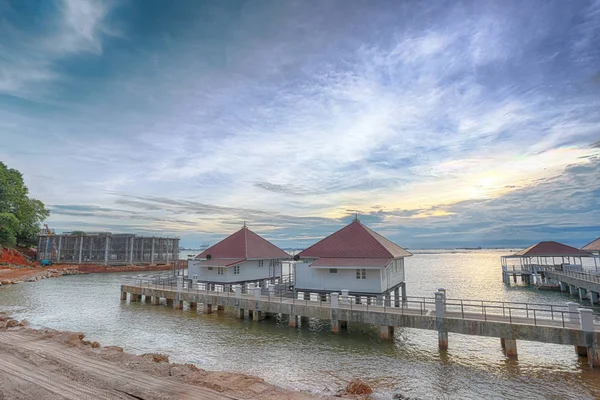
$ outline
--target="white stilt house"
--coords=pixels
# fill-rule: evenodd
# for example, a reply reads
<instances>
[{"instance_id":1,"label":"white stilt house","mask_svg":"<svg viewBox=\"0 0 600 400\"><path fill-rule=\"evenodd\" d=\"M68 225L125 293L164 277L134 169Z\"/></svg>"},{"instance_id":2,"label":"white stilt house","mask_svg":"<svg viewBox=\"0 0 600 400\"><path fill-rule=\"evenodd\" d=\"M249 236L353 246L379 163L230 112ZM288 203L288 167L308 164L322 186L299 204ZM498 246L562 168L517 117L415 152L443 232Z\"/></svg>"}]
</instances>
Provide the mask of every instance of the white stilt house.
<instances>
[{"instance_id":1,"label":"white stilt house","mask_svg":"<svg viewBox=\"0 0 600 400\"><path fill-rule=\"evenodd\" d=\"M282 277L282 261L291 258L287 253L252 231L244 225L241 229L214 245L205 250L188 263L188 278L196 282L202 282L214 284L224 284L271 281Z\"/></svg>"},{"instance_id":2,"label":"white stilt house","mask_svg":"<svg viewBox=\"0 0 600 400\"><path fill-rule=\"evenodd\" d=\"M584 246L581 250L589 252L593 254L594 260L595 269L597 270L600 269L600 237Z\"/></svg>"},{"instance_id":3,"label":"white stilt house","mask_svg":"<svg viewBox=\"0 0 600 400\"><path fill-rule=\"evenodd\" d=\"M352 223L299 253L293 258L298 261L295 265L295 290L300 291L325 294L333 292L349 291L350 295L372 297L388 294L398 296L401 289L405 298L405 283L404 258L413 255L367 227L356 218Z\"/></svg>"}]
</instances>

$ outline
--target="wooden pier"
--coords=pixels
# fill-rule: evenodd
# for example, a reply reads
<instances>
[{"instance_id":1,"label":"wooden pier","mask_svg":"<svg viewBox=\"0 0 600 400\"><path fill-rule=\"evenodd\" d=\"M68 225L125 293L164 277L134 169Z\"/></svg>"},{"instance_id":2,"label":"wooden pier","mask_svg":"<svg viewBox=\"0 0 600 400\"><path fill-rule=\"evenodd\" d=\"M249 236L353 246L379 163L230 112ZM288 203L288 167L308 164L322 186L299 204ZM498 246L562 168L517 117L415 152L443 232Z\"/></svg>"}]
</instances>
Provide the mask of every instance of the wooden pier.
<instances>
[{"instance_id":1,"label":"wooden pier","mask_svg":"<svg viewBox=\"0 0 600 400\"><path fill-rule=\"evenodd\" d=\"M232 308L238 318L250 317L255 321L279 315L288 320L289 326L296 327L300 318L301 323L313 318L331 321L332 332L336 333L347 328L349 323L362 323L380 326L380 337L387 340L393 336L395 326L438 331L439 349L448 349L448 333L500 338L506 356L517 357L517 339L574 346L577 354L587 356L589 364L595 367L600 367L600 325L595 323L592 310L581 308L575 302L568 305L552 305L456 299L448 299L444 289L439 289L433 298L411 297L402 300L392 299L359 305L351 296L333 293L328 296L319 296L314 300L304 294L304 298L277 296L269 290L265 296L261 287L251 288L245 294L239 285L221 287L217 286L192 284L182 280L161 282L151 279L141 279L127 278L121 284L121 301L146 301L153 305L166 304L177 309L183 308L185 302L194 310L202 303L205 314Z\"/></svg>"}]
</instances>

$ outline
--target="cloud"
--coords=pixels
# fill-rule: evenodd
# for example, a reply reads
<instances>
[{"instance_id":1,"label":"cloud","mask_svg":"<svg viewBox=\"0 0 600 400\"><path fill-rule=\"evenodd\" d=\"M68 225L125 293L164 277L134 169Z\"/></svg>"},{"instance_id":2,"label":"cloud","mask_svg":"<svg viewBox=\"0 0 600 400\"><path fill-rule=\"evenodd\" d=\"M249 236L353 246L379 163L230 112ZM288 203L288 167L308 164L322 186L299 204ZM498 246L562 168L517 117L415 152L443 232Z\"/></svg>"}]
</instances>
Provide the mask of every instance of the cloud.
<instances>
[{"instance_id":1,"label":"cloud","mask_svg":"<svg viewBox=\"0 0 600 400\"><path fill-rule=\"evenodd\" d=\"M0 45L5 57L0 58L0 94L40 100L40 84L68 78L59 72L56 64L67 57L81 53L91 53L97 55L102 54L101 36L111 32L107 27L103 26L103 21L108 11L108 5L101 1L85 0L64 0L47 8L52 11L51 18L34 31L27 31L20 28L22 15L18 10L8 10L6 19L0 28L0 36L8 39ZM32 14L41 13L44 8L37 10L29 10ZM27 13L27 6L20 11Z\"/></svg>"},{"instance_id":2,"label":"cloud","mask_svg":"<svg viewBox=\"0 0 600 400\"><path fill-rule=\"evenodd\" d=\"M410 245L445 242L483 240L495 232L503 238L525 238L514 231L523 222L529 231L541 230L570 215L585 226L595 211L579 211L578 206L589 203L599 187L592 177L576 186L560 177L579 177L597 163L600 104L596 87L588 83L600 60L591 39L597 34L595 3L568 6L559 1L541 8L533 3L415 4L408 8L393 2L374 7L366 1L349 8L337 1L314 4L267 3L251 7L240 4L151 4L69 1L56 3L35 28L22 23L28 16L10 9L8 24L0 24L4 58L0 57L0 141L0 158L23 171L33 195L54 206L51 222L65 228L86 221L90 228L163 230L199 240L201 234L212 238L240 227L244 220L280 241L304 243L342 226L357 211L367 223ZM530 204L549 202L540 187L564 200L560 207L548 205L541 211ZM539 217L536 222L520 209Z\"/></svg>"}]
</instances>

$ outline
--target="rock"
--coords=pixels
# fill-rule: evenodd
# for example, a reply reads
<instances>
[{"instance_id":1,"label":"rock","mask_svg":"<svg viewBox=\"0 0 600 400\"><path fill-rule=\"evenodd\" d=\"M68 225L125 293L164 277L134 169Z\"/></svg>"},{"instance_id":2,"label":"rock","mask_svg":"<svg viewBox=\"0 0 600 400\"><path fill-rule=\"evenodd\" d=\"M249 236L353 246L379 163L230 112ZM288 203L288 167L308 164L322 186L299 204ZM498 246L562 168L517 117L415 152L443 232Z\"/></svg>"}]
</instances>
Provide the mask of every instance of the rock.
<instances>
[{"instance_id":1,"label":"rock","mask_svg":"<svg viewBox=\"0 0 600 400\"><path fill-rule=\"evenodd\" d=\"M12 319L10 319L6 321L6 326L7 328L12 327L18 326L19 325L19 321Z\"/></svg>"},{"instance_id":2,"label":"rock","mask_svg":"<svg viewBox=\"0 0 600 400\"><path fill-rule=\"evenodd\" d=\"M36 281L36 277L35 276L33 277L29 277L25 279L25 282L34 282Z\"/></svg>"},{"instance_id":3,"label":"rock","mask_svg":"<svg viewBox=\"0 0 600 400\"><path fill-rule=\"evenodd\" d=\"M3 285L9 285L13 282L10 280L8 280L4 279L6 280L1 280L0 283Z\"/></svg>"},{"instance_id":4,"label":"rock","mask_svg":"<svg viewBox=\"0 0 600 400\"><path fill-rule=\"evenodd\" d=\"M345 389L345 392L349 394L358 395L372 394L373 392L372 388L361 380L355 379L348 383L348 384Z\"/></svg>"},{"instance_id":5,"label":"rock","mask_svg":"<svg viewBox=\"0 0 600 400\"><path fill-rule=\"evenodd\" d=\"M7 321L8 319L12 319L11 318L5 315L0 315L0 321Z\"/></svg>"},{"instance_id":6,"label":"rock","mask_svg":"<svg viewBox=\"0 0 600 400\"><path fill-rule=\"evenodd\" d=\"M103 348L105 349L104 350L108 351L115 350L113 351L123 352L123 348L118 346L107 346Z\"/></svg>"},{"instance_id":7,"label":"rock","mask_svg":"<svg viewBox=\"0 0 600 400\"><path fill-rule=\"evenodd\" d=\"M0 321L0 330L5 330L7 326L7 322L5 321Z\"/></svg>"},{"instance_id":8,"label":"rock","mask_svg":"<svg viewBox=\"0 0 600 400\"><path fill-rule=\"evenodd\" d=\"M143 358L151 360L157 363L164 362L168 363L169 359L167 355L158 353L147 353L142 355Z\"/></svg>"},{"instance_id":9,"label":"rock","mask_svg":"<svg viewBox=\"0 0 600 400\"><path fill-rule=\"evenodd\" d=\"M29 320L23 319L19 324L19 326L25 327L29 327L30 325L31 324L27 321Z\"/></svg>"},{"instance_id":10,"label":"rock","mask_svg":"<svg viewBox=\"0 0 600 400\"><path fill-rule=\"evenodd\" d=\"M91 345L93 349L94 348L100 348L100 343L96 341L93 341Z\"/></svg>"}]
</instances>

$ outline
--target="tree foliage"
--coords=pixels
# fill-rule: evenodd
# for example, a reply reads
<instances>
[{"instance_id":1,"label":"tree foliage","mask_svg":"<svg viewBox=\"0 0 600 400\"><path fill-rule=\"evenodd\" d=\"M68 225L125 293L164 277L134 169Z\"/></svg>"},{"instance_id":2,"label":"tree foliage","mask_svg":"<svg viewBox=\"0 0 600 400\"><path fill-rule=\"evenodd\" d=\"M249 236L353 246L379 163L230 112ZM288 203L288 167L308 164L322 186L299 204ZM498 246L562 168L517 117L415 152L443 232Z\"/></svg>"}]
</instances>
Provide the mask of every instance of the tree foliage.
<instances>
[{"instance_id":1,"label":"tree foliage","mask_svg":"<svg viewBox=\"0 0 600 400\"><path fill-rule=\"evenodd\" d=\"M8 247L16 246L16 244L27 245L36 243L36 237L39 232L41 222L49 216L49 212L41 201L28 197L28 189L25 185L21 173L15 169L10 169L2 162L0 162L0 245Z\"/></svg>"}]
</instances>

